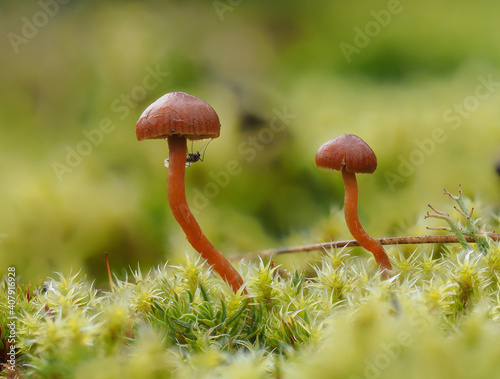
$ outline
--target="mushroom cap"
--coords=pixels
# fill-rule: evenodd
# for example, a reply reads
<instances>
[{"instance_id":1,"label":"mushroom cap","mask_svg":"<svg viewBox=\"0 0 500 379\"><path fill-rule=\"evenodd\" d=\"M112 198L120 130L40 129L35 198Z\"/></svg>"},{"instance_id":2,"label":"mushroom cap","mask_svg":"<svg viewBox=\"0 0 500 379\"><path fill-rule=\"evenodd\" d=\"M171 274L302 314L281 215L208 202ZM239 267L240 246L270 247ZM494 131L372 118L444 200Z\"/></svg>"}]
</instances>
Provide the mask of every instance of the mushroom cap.
<instances>
[{"instance_id":1,"label":"mushroom cap","mask_svg":"<svg viewBox=\"0 0 500 379\"><path fill-rule=\"evenodd\" d=\"M158 99L148 107L143 112L136 124L136 134L139 141L147 139L164 139L171 135L181 135L186 137L191 140L197 140L209 138L217 138L220 134L220 122L218 116L212 107L202 100L194 96L181 92L172 92L166 94Z\"/></svg>"},{"instance_id":2,"label":"mushroom cap","mask_svg":"<svg viewBox=\"0 0 500 379\"><path fill-rule=\"evenodd\" d=\"M316 163L319 168L329 169L337 171L341 171L344 166L346 172L361 173L373 173L377 166L377 159L372 149L358 136L351 134L343 134L323 144L318 150L316 157Z\"/></svg>"}]
</instances>

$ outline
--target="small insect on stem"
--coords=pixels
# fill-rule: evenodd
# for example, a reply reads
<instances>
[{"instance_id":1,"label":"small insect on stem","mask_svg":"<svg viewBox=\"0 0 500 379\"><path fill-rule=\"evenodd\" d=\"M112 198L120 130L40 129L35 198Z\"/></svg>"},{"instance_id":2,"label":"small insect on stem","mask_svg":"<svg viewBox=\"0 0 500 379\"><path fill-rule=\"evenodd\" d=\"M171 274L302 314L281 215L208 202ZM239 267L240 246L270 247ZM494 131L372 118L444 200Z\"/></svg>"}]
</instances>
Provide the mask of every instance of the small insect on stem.
<instances>
[{"instance_id":1,"label":"small insect on stem","mask_svg":"<svg viewBox=\"0 0 500 379\"><path fill-rule=\"evenodd\" d=\"M191 164L199 161L203 162L205 154L206 149L210 140L202 147L203 155L199 152L201 151L197 151L194 153L188 153L186 159L186 167L190 167ZM168 168L169 164L169 160L167 157L164 162L164 166Z\"/></svg>"},{"instance_id":2,"label":"small insect on stem","mask_svg":"<svg viewBox=\"0 0 500 379\"><path fill-rule=\"evenodd\" d=\"M186 167L188 167L193 163L200 161L204 161L203 160L199 151L195 152L197 153L188 153L186 160Z\"/></svg>"},{"instance_id":3,"label":"small insect on stem","mask_svg":"<svg viewBox=\"0 0 500 379\"><path fill-rule=\"evenodd\" d=\"M191 164L199 161L203 161L203 157L202 159L201 154L198 150L196 153L188 153L186 159L186 167L190 167ZM167 157L164 161L164 164L168 169L169 165L169 160Z\"/></svg>"}]
</instances>

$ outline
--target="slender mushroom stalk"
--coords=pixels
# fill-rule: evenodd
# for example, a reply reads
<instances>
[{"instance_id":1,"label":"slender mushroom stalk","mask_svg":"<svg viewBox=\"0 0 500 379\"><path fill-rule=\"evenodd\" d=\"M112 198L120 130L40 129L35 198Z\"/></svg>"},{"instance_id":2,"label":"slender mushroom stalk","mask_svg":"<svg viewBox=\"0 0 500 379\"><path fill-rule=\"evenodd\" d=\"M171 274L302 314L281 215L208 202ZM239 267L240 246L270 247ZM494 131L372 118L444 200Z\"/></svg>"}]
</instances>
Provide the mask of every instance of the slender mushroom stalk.
<instances>
[{"instance_id":1,"label":"slender mushroom stalk","mask_svg":"<svg viewBox=\"0 0 500 379\"><path fill-rule=\"evenodd\" d=\"M386 270L391 270L392 268L384 248L379 242L367 234L360 222L358 215L358 188L355 173L347 172L344 167L341 172L343 177L345 190L344 205L344 212L347 226L351 234L359 243L362 246L373 254L375 259L383 270L384 276L386 276Z\"/></svg>"},{"instance_id":2,"label":"slender mushroom stalk","mask_svg":"<svg viewBox=\"0 0 500 379\"><path fill-rule=\"evenodd\" d=\"M169 159L167 183L168 202L174 217L184 231L188 241L193 247L215 270L232 288L235 293L243 286L243 279L221 252L216 249L207 239L189 208L185 194L185 173L187 154L187 139L194 140L218 137L220 132L220 122L216 113L207 103L193 96L180 92L172 92L161 97L145 110L136 124L136 132L138 140L151 139L167 139L169 148Z\"/></svg>"},{"instance_id":3,"label":"slender mushroom stalk","mask_svg":"<svg viewBox=\"0 0 500 379\"><path fill-rule=\"evenodd\" d=\"M185 136L172 135L168 137L169 155L169 160L167 182L167 187L168 201L174 217L183 230L188 241L193 247L221 276L232 288L235 293L243 284L243 280L239 274L230 263L209 241L204 234L189 208L185 194L185 173L187 150L187 141Z\"/></svg>"},{"instance_id":4,"label":"slender mushroom stalk","mask_svg":"<svg viewBox=\"0 0 500 379\"><path fill-rule=\"evenodd\" d=\"M377 164L376 156L370 147L360 137L350 134L344 134L333 139L327 142L320 147L316 155L316 163L319 168L329 169L337 171L341 171L344 182L345 193L344 204L344 212L347 226L353 237L365 248L373 254L375 259L381 268L383 277L387 278L392 267L388 257L382 245L377 241L368 235L361 225L358 215L358 188L355 173L371 173L375 171Z\"/></svg>"}]
</instances>

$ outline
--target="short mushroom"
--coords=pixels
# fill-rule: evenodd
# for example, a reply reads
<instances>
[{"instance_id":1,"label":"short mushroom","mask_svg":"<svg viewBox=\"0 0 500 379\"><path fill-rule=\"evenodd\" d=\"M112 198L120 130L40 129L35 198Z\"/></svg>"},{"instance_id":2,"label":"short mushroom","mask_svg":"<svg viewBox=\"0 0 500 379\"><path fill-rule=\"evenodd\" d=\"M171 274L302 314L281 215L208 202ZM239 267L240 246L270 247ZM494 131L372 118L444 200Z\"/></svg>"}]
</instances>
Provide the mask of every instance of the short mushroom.
<instances>
[{"instance_id":1,"label":"short mushroom","mask_svg":"<svg viewBox=\"0 0 500 379\"><path fill-rule=\"evenodd\" d=\"M362 139L355 135L351 134L343 134L323 144L319 149L316 155L316 163L319 168L341 171L344 182L345 191L344 208L346 223L351 234L359 243L362 246L372 253L382 270L384 277L388 276L389 272L392 268L388 257L382 245L376 240L369 236L363 228L359 220L357 207L358 199L358 189L355 173L373 173L377 166L377 160L373 151Z\"/></svg>"},{"instance_id":2,"label":"short mushroom","mask_svg":"<svg viewBox=\"0 0 500 379\"><path fill-rule=\"evenodd\" d=\"M189 208L185 194L185 172L187 153L187 139L196 140L219 137L220 131L220 122L216 113L210 105L198 98L182 92L172 92L163 96L150 105L143 113L136 124L136 134L139 141L147 139L167 139L169 150L169 158L167 182L167 192L169 205L175 218L183 230L189 242L215 270L232 288L235 293L242 287L243 281L240 275L222 253L211 244L204 234Z\"/></svg>"}]
</instances>

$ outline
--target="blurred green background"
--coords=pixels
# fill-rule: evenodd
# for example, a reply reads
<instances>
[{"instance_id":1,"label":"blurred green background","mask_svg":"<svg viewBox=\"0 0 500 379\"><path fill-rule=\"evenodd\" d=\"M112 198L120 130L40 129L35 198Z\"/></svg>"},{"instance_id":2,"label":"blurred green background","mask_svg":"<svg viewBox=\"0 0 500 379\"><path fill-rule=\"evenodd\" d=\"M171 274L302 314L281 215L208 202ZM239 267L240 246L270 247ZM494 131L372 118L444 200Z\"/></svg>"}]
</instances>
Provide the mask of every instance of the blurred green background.
<instances>
[{"instance_id":1,"label":"blurred green background","mask_svg":"<svg viewBox=\"0 0 500 379\"><path fill-rule=\"evenodd\" d=\"M500 6L496 0L464 1L266 1L69 1L43 0L39 2L7 1L0 2L0 165L1 171L0 266L17 265L19 275L32 281L56 271L80 270L101 281L105 273L104 253L108 251L115 273L140 264L143 269L166 261L179 262L191 249L167 207L165 158L168 154L166 141L136 141L134 126L144 108L166 92L184 91L204 99L218 112L222 125L221 137L208 145L204 161L187 169L187 195L208 238L227 256L281 246L350 238L342 217L343 187L340 174L316 169L313 159L320 144L342 133L354 133L366 140L378 156L379 166L373 175L360 175L360 217L368 232L375 236L401 235L426 233L423 216L429 203L442 208L449 204L442 195L443 187L453 192L460 183L466 195L476 198L486 217L500 206L500 181L494 167L500 158L500 23ZM194 151L204 149L202 141L193 146ZM225 168L230 161L238 173Z\"/></svg>"}]
</instances>

